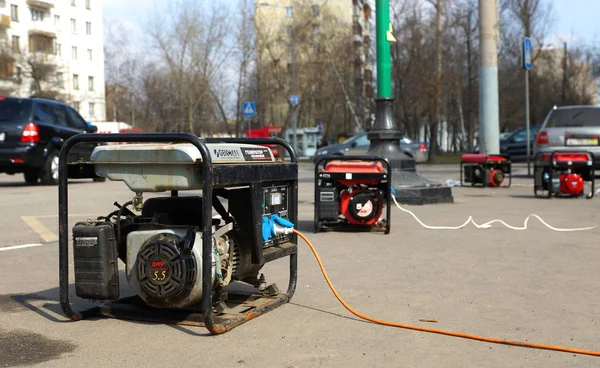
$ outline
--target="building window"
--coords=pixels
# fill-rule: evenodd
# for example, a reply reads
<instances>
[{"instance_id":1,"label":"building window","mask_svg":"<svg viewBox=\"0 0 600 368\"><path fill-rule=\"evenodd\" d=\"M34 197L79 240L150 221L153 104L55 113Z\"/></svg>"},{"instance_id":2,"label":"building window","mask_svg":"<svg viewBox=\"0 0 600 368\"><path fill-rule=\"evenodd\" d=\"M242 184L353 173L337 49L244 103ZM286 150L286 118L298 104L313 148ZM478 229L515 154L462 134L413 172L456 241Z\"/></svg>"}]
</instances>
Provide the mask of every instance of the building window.
<instances>
[{"instance_id":1,"label":"building window","mask_svg":"<svg viewBox=\"0 0 600 368\"><path fill-rule=\"evenodd\" d=\"M44 11L37 9L33 9L33 8L31 9L32 21L43 21L44 19Z\"/></svg>"},{"instance_id":2,"label":"building window","mask_svg":"<svg viewBox=\"0 0 600 368\"><path fill-rule=\"evenodd\" d=\"M86 0L85 5L86 3L86 9L91 9L91 0Z\"/></svg>"},{"instance_id":3,"label":"building window","mask_svg":"<svg viewBox=\"0 0 600 368\"><path fill-rule=\"evenodd\" d=\"M73 87L75 90L79 90L79 79L77 74L74 74L73 77ZM76 108L77 110L79 109L77 108Z\"/></svg>"},{"instance_id":4,"label":"building window","mask_svg":"<svg viewBox=\"0 0 600 368\"><path fill-rule=\"evenodd\" d=\"M73 33L76 33L76 19L72 18L71 19L71 29Z\"/></svg>"},{"instance_id":5,"label":"building window","mask_svg":"<svg viewBox=\"0 0 600 368\"><path fill-rule=\"evenodd\" d=\"M318 25L314 24L313 23L312 30L312 34L315 35L319 34L320 30Z\"/></svg>"},{"instance_id":6,"label":"building window","mask_svg":"<svg viewBox=\"0 0 600 368\"><path fill-rule=\"evenodd\" d=\"M74 101L73 104L73 108L78 112L79 112L80 106L80 102L78 101Z\"/></svg>"},{"instance_id":7,"label":"building window","mask_svg":"<svg viewBox=\"0 0 600 368\"><path fill-rule=\"evenodd\" d=\"M76 0L71 0L71 6L76 6Z\"/></svg>"},{"instance_id":8,"label":"building window","mask_svg":"<svg viewBox=\"0 0 600 368\"><path fill-rule=\"evenodd\" d=\"M58 15L54 15L54 25L58 27L60 23L60 16Z\"/></svg>"},{"instance_id":9,"label":"building window","mask_svg":"<svg viewBox=\"0 0 600 368\"><path fill-rule=\"evenodd\" d=\"M90 91L94 91L94 77L90 76L88 78L88 90Z\"/></svg>"},{"instance_id":10,"label":"building window","mask_svg":"<svg viewBox=\"0 0 600 368\"><path fill-rule=\"evenodd\" d=\"M91 102L89 104L89 116L94 116L95 114L95 103Z\"/></svg>"},{"instance_id":11,"label":"building window","mask_svg":"<svg viewBox=\"0 0 600 368\"><path fill-rule=\"evenodd\" d=\"M292 18L293 16L293 8L291 7L286 7L285 9L286 17L288 18Z\"/></svg>"},{"instance_id":12,"label":"building window","mask_svg":"<svg viewBox=\"0 0 600 368\"><path fill-rule=\"evenodd\" d=\"M59 72L56 75L56 80L58 85L62 88L64 85L64 77L63 73Z\"/></svg>"},{"instance_id":13,"label":"building window","mask_svg":"<svg viewBox=\"0 0 600 368\"><path fill-rule=\"evenodd\" d=\"M72 58L73 60L77 60L78 56L77 58L77 48L78 47L74 46L72 48Z\"/></svg>"},{"instance_id":14,"label":"building window","mask_svg":"<svg viewBox=\"0 0 600 368\"><path fill-rule=\"evenodd\" d=\"M57 43L56 46L56 53L60 58L62 55L62 45L59 43Z\"/></svg>"},{"instance_id":15,"label":"building window","mask_svg":"<svg viewBox=\"0 0 600 368\"><path fill-rule=\"evenodd\" d=\"M86 33L87 35L91 35L91 22L86 22Z\"/></svg>"},{"instance_id":16,"label":"building window","mask_svg":"<svg viewBox=\"0 0 600 368\"><path fill-rule=\"evenodd\" d=\"M317 5L312 5L311 9L312 11L312 16L314 17L318 16L320 11L320 7Z\"/></svg>"},{"instance_id":17,"label":"building window","mask_svg":"<svg viewBox=\"0 0 600 368\"><path fill-rule=\"evenodd\" d=\"M88 54L89 61L92 61L93 51L92 49L89 49L87 50Z\"/></svg>"},{"instance_id":18,"label":"building window","mask_svg":"<svg viewBox=\"0 0 600 368\"><path fill-rule=\"evenodd\" d=\"M20 53L20 37L18 36L14 36L13 34L12 39L12 49L14 53Z\"/></svg>"},{"instance_id":19,"label":"building window","mask_svg":"<svg viewBox=\"0 0 600 368\"><path fill-rule=\"evenodd\" d=\"M18 13L18 6L16 5L11 5L11 20L14 22L19 22Z\"/></svg>"}]
</instances>

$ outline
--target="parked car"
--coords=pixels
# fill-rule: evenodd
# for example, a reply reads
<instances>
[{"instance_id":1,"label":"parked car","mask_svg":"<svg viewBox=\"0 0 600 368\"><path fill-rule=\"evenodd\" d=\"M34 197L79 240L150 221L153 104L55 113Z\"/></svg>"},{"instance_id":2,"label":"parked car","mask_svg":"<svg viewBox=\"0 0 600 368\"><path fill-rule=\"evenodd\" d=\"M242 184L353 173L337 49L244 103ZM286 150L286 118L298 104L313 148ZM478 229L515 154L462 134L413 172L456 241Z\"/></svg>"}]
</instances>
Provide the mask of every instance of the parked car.
<instances>
[{"instance_id":1,"label":"parked car","mask_svg":"<svg viewBox=\"0 0 600 368\"><path fill-rule=\"evenodd\" d=\"M370 146L370 142L366 133L362 133L351 137L340 144L326 146L319 148L313 158L314 163L318 157L324 155L362 155L366 154ZM428 152L428 145L424 143L414 141L407 137L402 137L400 141L400 146L403 152L409 156L415 159L416 162L424 162L427 160Z\"/></svg>"},{"instance_id":2,"label":"parked car","mask_svg":"<svg viewBox=\"0 0 600 368\"><path fill-rule=\"evenodd\" d=\"M527 133L526 126L515 131L500 142L500 153L509 156L512 162L527 161ZM529 141L530 149L530 157L533 157L534 144L537 133L541 126L539 125L530 126L530 137Z\"/></svg>"},{"instance_id":3,"label":"parked car","mask_svg":"<svg viewBox=\"0 0 600 368\"><path fill-rule=\"evenodd\" d=\"M503 154L508 155L513 162L526 161L527 157L527 147L526 143L527 139L527 134L526 127L522 127L504 136L501 135L499 145L500 143L500 153ZM534 144L537 132L538 132L541 126L539 125L532 125L530 128L530 153L531 157L534 157L533 153L534 151ZM477 145L474 149L474 153L479 153L479 146Z\"/></svg>"},{"instance_id":4,"label":"parked car","mask_svg":"<svg viewBox=\"0 0 600 368\"><path fill-rule=\"evenodd\" d=\"M12 174L23 173L25 181L30 184L35 184L40 180L42 184L53 185L58 184L58 176L59 154L62 144L69 138L77 134L95 132L97 128L88 124L73 108L61 102L39 98L22 98L0 97L0 173ZM80 160L88 160L97 144L80 143L73 147L68 158L69 162ZM94 178L95 181L102 181L102 178Z\"/></svg>"},{"instance_id":5,"label":"parked car","mask_svg":"<svg viewBox=\"0 0 600 368\"><path fill-rule=\"evenodd\" d=\"M600 168L600 106L593 106L566 106L553 108L548 114L537 135L534 149L535 153L544 152L580 150L591 152L594 156L596 169Z\"/></svg>"}]
</instances>

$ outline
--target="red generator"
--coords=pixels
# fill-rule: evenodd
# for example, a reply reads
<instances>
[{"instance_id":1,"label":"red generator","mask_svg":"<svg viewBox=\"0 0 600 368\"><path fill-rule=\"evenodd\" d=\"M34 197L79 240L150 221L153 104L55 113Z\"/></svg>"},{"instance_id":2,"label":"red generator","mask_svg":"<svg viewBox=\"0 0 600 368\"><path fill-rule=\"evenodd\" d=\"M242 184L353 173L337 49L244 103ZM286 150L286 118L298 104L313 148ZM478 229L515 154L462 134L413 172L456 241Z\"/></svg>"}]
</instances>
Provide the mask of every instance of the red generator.
<instances>
[{"instance_id":1,"label":"red generator","mask_svg":"<svg viewBox=\"0 0 600 368\"><path fill-rule=\"evenodd\" d=\"M594 197L594 154L584 151L556 151L554 152L541 152L536 155L534 163L534 193L536 197L579 197L584 195L588 198ZM590 192L586 196L585 191L586 182L591 186Z\"/></svg>"},{"instance_id":2,"label":"red generator","mask_svg":"<svg viewBox=\"0 0 600 368\"><path fill-rule=\"evenodd\" d=\"M462 187L467 183L471 183L471 186L480 185L484 187L510 187L511 183L511 162L508 156L502 155L472 154L462 154L460 164L460 182Z\"/></svg>"},{"instance_id":3,"label":"red generator","mask_svg":"<svg viewBox=\"0 0 600 368\"><path fill-rule=\"evenodd\" d=\"M386 235L390 233L391 195L391 173L389 161L384 158L372 156L322 156L315 163L314 221L314 232L332 229L354 231L384 231ZM385 208L386 213L385 219L381 219Z\"/></svg>"}]
</instances>

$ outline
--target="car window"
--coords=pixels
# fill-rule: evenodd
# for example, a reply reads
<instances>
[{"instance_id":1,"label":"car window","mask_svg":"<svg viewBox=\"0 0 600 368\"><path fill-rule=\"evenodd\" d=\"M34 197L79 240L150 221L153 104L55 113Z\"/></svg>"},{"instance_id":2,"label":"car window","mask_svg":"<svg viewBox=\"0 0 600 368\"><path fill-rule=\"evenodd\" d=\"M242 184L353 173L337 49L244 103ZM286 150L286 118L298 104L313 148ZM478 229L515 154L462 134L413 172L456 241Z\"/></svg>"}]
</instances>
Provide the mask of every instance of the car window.
<instances>
[{"instance_id":1,"label":"car window","mask_svg":"<svg viewBox=\"0 0 600 368\"><path fill-rule=\"evenodd\" d=\"M64 110L61 105L55 104L48 104L50 110L55 120L55 124L58 125L62 126L69 127L67 120L66 114Z\"/></svg>"},{"instance_id":2,"label":"car window","mask_svg":"<svg viewBox=\"0 0 600 368\"><path fill-rule=\"evenodd\" d=\"M413 142L410 138L406 137L402 137L404 138L401 138L401 143L408 144L414 143Z\"/></svg>"},{"instance_id":3,"label":"car window","mask_svg":"<svg viewBox=\"0 0 600 368\"><path fill-rule=\"evenodd\" d=\"M513 141L517 143L521 142L525 142L527 138L526 129L524 129L520 131L513 136Z\"/></svg>"},{"instance_id":4,"label":"car window","mask_svg":"<svg viewBox=\"0 0 600 368\"><path fill-rule=\"evenodd\" d=\"M357 146L365 146L370 144L370 142L367 135L363 135L358 138L357 137L356 142L355 140Z\"/></svg>"},{"instance_id":5,"label":"car window","mask_svg":"<svg viewBox=\"0 0 600 368\"><path fill-rule=\"evenodd\" d=\"M581 107L583 108L554 109L548 121L547 127L551 128L560 127L600 127L600 108L589 108Z\"/></svg>"},{"instance_id":6,"label":"car window","mask_svg":"<svg viewBox=\"0 0 600 368\"><path fill-rule=\"evenodd\" d=\"M66 107L67 112L70 126L74 128L75 129L86 130L87 124L76 111L69 107Z\"/></svg>"},{"instance_id":7,"label":"car window","mask_svg":"<svg viewBox=\"0 0 600 368\"><path fill-rule=\"evenodd\" d=\"M57 123L55 116L52 113L50 105L46 103L36 102L34 105L34 120L49 124L56 125Z\"/></svg>"},{"instance_id":8,"label":"car window","mask_svg":"<svg viewBox=\"0 0 600 368\"><path fill-rule=\"evenodd\" d=\"M7 121L20 122L25 121L29 119L31 115L31 110L32 104L30 100L8 99L0 98L0 121Z\"/></svg>"}]
</instances>

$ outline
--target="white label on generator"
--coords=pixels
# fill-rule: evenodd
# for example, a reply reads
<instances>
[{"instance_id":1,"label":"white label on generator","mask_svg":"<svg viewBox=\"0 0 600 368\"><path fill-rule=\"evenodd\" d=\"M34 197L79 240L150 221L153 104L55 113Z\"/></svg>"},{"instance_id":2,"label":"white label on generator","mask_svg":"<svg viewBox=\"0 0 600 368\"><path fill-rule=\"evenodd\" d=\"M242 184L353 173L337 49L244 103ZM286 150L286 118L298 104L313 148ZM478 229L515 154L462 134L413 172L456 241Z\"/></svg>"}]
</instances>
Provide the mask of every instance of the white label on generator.
<instances>
[{"instance_id":1,"label":"white label on generator","mask_svg":"<svg viewBox=\"0 0 600 368\"><path fill-rule=\"evenodd\" d=\"M346 173L345 178L348 179L352 179L352 173Z\"/></svg>"},{"instance_id":2,"label":"white label on generator","mask_svg":"<svg viewBox=\"0 0 600 368\"><path fill-rule=\"evenodd\" d=\"M98 238L96 237L76 237L75 240L75 246L78 247L93 247L98 245Z\"/></svg>"}]
</instances>

